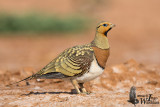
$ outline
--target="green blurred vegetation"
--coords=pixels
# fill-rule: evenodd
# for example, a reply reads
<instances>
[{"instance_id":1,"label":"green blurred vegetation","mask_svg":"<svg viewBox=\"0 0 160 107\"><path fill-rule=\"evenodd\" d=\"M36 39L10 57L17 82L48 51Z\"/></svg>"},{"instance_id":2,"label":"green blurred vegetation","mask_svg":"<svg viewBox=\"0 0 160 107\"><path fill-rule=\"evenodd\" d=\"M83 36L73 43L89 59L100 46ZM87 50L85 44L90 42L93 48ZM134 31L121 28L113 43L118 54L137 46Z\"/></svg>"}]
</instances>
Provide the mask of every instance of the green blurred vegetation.
<instances>
[{"instance_id":1,"label":"green blurred vegetation","mask_svg":"<svg viewBox=\"0 0 160 107\"><path fill-rule=\"evenodd\" d=\"M3 14L0 14L0 33L69 33L80 32L84 31L88 28L87 26L90 21L86 18L78 17L79 16L74 15L67 17L67 16L62 18L62 17L59 16L49 15L32 14L22 15L4 14ZM86 23L87 21L87 25Z\"/></svg>"}]
</instances>

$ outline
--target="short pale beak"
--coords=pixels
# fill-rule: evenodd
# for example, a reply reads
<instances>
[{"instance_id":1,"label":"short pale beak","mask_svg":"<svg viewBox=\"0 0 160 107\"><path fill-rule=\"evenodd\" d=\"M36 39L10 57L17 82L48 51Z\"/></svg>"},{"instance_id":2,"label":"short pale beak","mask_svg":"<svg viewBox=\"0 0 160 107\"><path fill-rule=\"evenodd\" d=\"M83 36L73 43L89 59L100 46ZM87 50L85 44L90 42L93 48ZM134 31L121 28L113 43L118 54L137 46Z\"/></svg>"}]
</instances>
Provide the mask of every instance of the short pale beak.
<instances>
[{"instance_id":1,"label":"short pale beak","mask_svg":"<svg viewBox=\"0 0 160 107\"><path fill-rule=\"evenodd\" d=\"M115 24L111 24L110 26L111 28L115 27Z\"/></svg>"}]
</instances>

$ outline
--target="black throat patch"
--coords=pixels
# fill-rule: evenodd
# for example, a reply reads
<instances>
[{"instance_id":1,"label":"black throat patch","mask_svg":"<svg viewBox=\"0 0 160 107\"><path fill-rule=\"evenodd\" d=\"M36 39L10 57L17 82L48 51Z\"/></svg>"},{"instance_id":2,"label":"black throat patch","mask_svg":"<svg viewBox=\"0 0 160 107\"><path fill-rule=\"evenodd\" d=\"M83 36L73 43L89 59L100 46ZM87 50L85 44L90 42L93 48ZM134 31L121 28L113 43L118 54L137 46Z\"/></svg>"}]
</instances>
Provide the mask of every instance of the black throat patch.
<instances>
[{"instance_id":1,"label":"black throat patch","mask_svg":"<svg viewBox=\"0 0 160 107\"><path fill-rule=\"evenodd\" d=\"M107 30L104 34L106 37L107 35L107 33L113 28L109 28L109 30Z\"/></svg>"}]
</instances>

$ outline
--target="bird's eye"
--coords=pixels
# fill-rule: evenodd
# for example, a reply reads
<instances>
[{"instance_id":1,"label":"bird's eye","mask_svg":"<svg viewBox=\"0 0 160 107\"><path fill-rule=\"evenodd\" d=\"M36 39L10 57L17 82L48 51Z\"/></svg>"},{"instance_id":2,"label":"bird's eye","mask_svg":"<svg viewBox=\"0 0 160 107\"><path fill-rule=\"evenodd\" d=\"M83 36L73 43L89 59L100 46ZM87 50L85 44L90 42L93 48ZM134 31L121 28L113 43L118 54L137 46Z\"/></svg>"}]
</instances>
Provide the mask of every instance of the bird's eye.
<instances>
[{"instance_id":1,"label":"bird's eye","mask_svg":"<svg viewBox=\"0 0 160 107\"><path fill-rule=\"evenodd\" d=\"M105 25L105 27L109 25L107 24L103 24L104 27Z\"/></svg>"}]
</instances>

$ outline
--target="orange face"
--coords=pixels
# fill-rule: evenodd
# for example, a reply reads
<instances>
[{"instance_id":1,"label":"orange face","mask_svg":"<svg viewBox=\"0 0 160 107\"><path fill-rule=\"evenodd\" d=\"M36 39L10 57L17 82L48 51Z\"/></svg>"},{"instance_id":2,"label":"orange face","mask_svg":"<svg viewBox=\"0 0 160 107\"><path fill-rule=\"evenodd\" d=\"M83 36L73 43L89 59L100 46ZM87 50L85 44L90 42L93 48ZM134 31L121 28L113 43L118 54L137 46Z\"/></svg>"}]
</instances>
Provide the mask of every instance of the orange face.
<instances>
[{"instance_id":1,"label":"orange face","mask_svg":"<svg viewBox=\"0 0 160 107\"><path fill-rule=\"evenodd\" d=\"M97 27L97 32L102 34L107 35L108 31L112 29L115 25L109 22L101 22Z\"/></svg>"}]
</instances>

